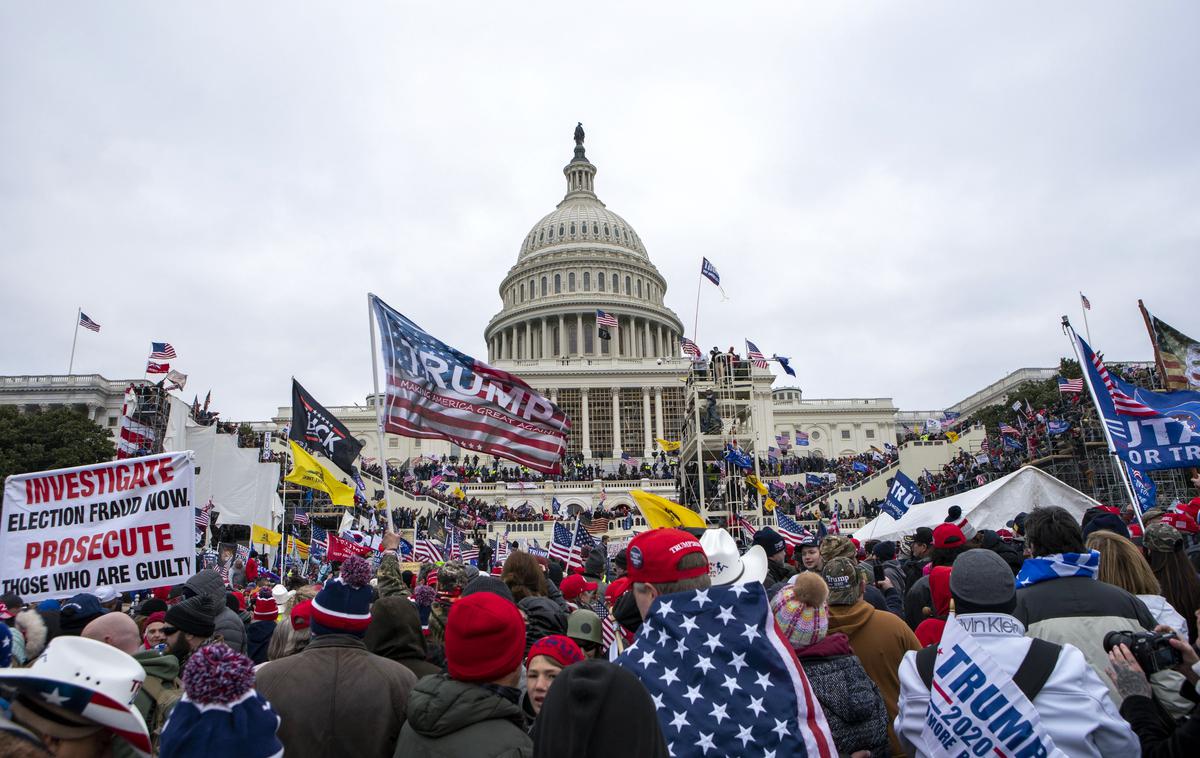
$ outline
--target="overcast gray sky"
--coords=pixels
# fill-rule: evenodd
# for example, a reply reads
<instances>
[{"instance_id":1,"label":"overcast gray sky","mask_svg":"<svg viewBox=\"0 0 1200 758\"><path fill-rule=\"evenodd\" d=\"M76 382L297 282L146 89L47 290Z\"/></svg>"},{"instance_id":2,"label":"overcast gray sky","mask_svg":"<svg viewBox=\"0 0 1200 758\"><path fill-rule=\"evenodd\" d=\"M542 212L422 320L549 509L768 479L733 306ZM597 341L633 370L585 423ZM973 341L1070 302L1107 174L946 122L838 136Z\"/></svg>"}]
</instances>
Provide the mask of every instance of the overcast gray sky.
<instances>
[{"instance_id":1,"label":"overcast gray sky","mask_svg":"<svg viewBox=\"0 0 1200 758\"><path fill-rule=\"evenodd\" d=\"M1057 325L1064 312L1079 322L1078 290L1090 296L1094 340L1113 359L1148 359L1151 353L1136 299L1185 332L1200 335L1195 303L1200 256L1200 3L836 3L398 3L5 3L0 13L0 374L66 373L76 306L104 326L99 335L81 331L75 369L116 378L140 376L150 339L171 341L193 388L229 419L264 419L287 402L293 373L326 405L362 402L371 385L365 294L371 289L446 342L484 358L483 327L500 306L497 288L528 229L561 199L574 124L584 122L600 198L634 225L669 284L667 303L691 325L700 257L716 263L730 300L705 287L698 340L705 347L755 341L765 352L790 355L808 397L890 396L905 409L942 408L1019 367L1053 365L1069 348Z\"/></svg>"}]
</instances>

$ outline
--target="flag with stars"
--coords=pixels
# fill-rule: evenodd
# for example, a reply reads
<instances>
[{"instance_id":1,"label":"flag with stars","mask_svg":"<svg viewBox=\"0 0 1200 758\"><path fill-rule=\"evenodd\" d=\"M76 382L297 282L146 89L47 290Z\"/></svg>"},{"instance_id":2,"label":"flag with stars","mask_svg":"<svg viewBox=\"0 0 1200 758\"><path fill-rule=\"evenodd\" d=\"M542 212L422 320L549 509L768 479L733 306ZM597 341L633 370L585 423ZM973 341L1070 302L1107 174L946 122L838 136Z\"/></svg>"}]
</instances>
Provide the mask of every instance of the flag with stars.
<instances>
[{"instance_id":1,"label":"flag with stars","mask_svg":"<svg viewBox=\"0 0 1200 758\"><path fill-rule=\"evenodd\" d=\"M571 424L565 413L518 377L492 367L441 342L372 294L369 303L381 330L381 355L387 382L385 432L412 437L447 440L466 449L504 458L545 474L559 473Z\"/></svg>"},{"instance_id":2,"label":"flag with stars","mask_svg":"<svg viewBox=\"0 0 1200 758\"><path fill-rule=\"evenodd\" d=\"M750 583L675 593L657 597L634 643L615 661L637 675L650 694L672 756L759 756L773 758L788 756L833 756L837 754L824 713L792 649L779 631L762 584Z\"/></svg>"}]
</instances>

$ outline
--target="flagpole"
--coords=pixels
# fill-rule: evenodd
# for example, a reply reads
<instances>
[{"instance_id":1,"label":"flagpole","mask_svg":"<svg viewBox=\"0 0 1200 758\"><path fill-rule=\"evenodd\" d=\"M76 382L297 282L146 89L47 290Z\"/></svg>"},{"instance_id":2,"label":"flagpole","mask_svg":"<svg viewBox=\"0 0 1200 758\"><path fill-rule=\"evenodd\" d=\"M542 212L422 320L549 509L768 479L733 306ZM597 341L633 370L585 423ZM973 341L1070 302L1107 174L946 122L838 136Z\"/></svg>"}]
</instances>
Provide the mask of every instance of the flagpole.
<instances>
[{"instance_id":1,"label":"flagpole","mask_svg":"<svg viewBox=\"0 0 1200 758\"><path fill-rule=\"evenodd\" d=\"M700 350L700 343L698 337L698 311L700 302L700 298L703 280L703 274L702 272L698 278L697 294L694 315L693 340L697 346L697 350Z\"/></svg>"},{"instance_id":2,"label":"flagpole","mask_svg":"<svg viewBox=\"0 0 1200 758\"><path fill-rule=\"evenodd\" d=\"M1161 383L1163 388L1169 391L1170 387L1158 340L1152 326L1150 315L1144 305L1143 301L1139 298L1138 306L1144 320L1154 353L1156 365L1159 371Z\"/></svg>"},{"instance_id":3,"label":"flagpole","mask_svg":"<svg viewBox=\"0 0 1200 758\"><path fill-rule=\"evenodd\" d=\"M378 377L378 356L376 342L376 326L372 304L373 293L368 293L368 315L370 330L372 373L375 400L374 404L376 409L378 442L380 454L380 460L387 515L387 522L386 533L391 534L394 528L393 523L393 510L391 502L391 488L386 454L385 437Z\"/></svg>"},{"instance_id":4,"label":"flagpole","mask_svg":"<svg viewBox=\"0 0 1200 758\"><path fill-rule=\"evenodd\" d=\"M1087 312L1088 308L1084 307L1084 295L1080 290L1080 298L1081 310L1085 324L1085 332L1087 335L1089 345L1093 344L1088 323Z\"/></svg>"},{"instance_id":5,"label":"flagpole","mask_svg":"<svg viewBox=\"0 0 1200 758\"><path fill-rule=\"evenodd\" d=\"M73 372L73 363L77 340L78 332L81 316L81 306L77 310L77 315L75 321L75 325L68 371L68 376L71 376Z\"/></svg>"},{"instance_id":6,"label":"flagpole","mask_svg":"<svg viewBox=\"0 0 1200 758\"><path fill-rule=\"evenodd\" d=\"M1062 322L1064 333L1070 336L1073 348L1080 366L1082 374L1097 412L1099 422L1104 434L1109 453L1116 466L1119 475L1131 503L1139 525L1144 529L1140 504L1133 490L1126 467L1115 451L1115 447L1097 396L1097 392L1091 380L1090 373L1084 363L1077 336L1070 324L1068 318L1064 315Z\"/></svg>"}]
</instances>

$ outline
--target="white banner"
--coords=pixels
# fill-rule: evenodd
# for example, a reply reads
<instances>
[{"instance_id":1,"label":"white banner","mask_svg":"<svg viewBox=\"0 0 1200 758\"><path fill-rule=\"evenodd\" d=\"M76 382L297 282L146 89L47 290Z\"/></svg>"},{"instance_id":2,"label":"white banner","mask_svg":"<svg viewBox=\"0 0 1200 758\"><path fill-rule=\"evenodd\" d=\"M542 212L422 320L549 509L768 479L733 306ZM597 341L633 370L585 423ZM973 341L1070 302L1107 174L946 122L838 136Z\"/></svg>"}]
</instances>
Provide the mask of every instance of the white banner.
<instances>
[{"instance_id":1,"label":"white banner","mask_svg":"<svg viewBox=\"0 0 1200 758\"><path fill-rule=\"evenodd\" d=\"M105 585L121 591L178 584L194 573L195 513L193 502L193 454L189 451L126 459L97 465L11 476L5 482L0 533L0 586L3 592L14 592L27 601L67 597Z\"/></svg>"}]
</instances>

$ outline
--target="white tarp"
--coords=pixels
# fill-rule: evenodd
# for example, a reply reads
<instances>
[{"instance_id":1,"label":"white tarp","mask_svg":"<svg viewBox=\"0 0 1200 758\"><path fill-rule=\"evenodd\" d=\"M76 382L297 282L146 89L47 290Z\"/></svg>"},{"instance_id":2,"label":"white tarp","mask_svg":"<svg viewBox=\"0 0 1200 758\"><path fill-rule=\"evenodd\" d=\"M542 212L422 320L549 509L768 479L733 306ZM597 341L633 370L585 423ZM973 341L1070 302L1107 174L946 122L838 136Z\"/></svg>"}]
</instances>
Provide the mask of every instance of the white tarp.
<instances>
[{"instance_id":1,"label":"white tarp","mask_svg":"<svg viewBox=\"0 0 1200 758\"><path fill-rule=\"evenodd\" d=\"M898 521L883 513L853 533L861 542L868 539L897 540L923 526L932 528L944 522L948 509L956 504L974 528L997 530L1002 528L1019 513L1032 511L1036 507L1053 505L1062 506L1080 520L1088 508L1099 506L1098 502L1041 470L1031 466L1025 466L1017 471L978 488L953 496L915 505Z\"/></svg>"},{"instance_id":2,"label":"white tarp","mask_svg":"<svg viewBox=\"0 0 1200 758\"><path fill-rule=\"evenodd\" d=\"M280 472L280 463L263 463L259 461L260 448L238 448L236 434L217 434L215 426L202 426L189 421L186 430L187 447L195 452L194 462L197 469L193 500L200 507L211 499L219 516L219 524L259 525L268 526L275 524L284 511L277 492Z\"/></svg>"}]
</instances>

